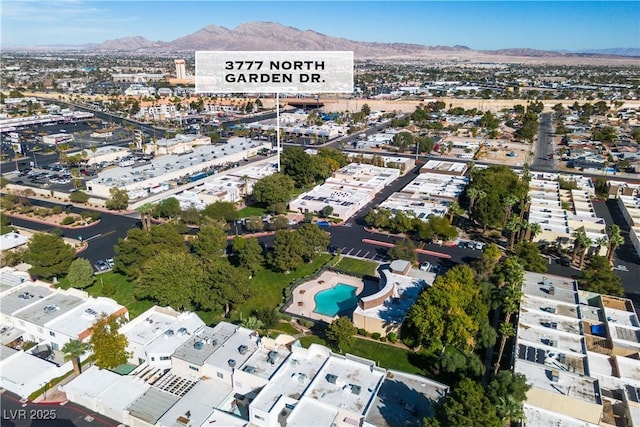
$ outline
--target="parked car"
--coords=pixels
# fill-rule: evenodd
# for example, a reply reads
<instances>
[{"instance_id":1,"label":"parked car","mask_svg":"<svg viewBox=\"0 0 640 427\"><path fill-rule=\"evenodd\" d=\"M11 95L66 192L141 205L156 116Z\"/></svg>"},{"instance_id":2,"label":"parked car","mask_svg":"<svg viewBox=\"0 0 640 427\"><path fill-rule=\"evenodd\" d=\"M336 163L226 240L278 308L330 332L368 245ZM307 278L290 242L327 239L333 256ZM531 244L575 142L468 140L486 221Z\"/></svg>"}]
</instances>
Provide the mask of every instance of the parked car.
<instances>
[{"instance_id":1,"label":"parked car","mask_svg":"<svg viewBox=\"0 0 640 427\"><path fill-rule=\"evenodd\" d=\"M103 260L98 260L95 265L95 268L99 271L105 271L109 269L109 267L107 263Z\"/></svg>"},{"instance_id":2,"label":"parked car","mask_svg":"<svg viewBox=\"0 0 640 427\"><path fill-rule=\"evenodd\" d=\"M430 271L431 267L431 266L430 262L424 262L420 264L419 269L426 272Z\"/></svg>"},{"instance_id":3,"label":"parked car","mask_svg":"<svg viewBox=\"0 0 640 427\"><path fill-rule=\"evenodd\" d=\"M108 263L109 268L113 268L114 266L114 259L112 258L108 258L106 261L107 265Z\"/></svg>"}]
</instances>

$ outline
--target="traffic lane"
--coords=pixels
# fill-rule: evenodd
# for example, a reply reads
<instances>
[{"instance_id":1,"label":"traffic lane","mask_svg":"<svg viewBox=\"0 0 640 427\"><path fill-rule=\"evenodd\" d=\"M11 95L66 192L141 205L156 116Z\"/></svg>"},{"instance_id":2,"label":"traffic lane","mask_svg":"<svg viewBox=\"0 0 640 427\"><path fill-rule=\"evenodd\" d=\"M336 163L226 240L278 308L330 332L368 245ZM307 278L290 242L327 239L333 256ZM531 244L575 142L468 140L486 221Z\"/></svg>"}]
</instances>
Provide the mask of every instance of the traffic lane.
<instances>
[{"instance_id":1,"label":"traffic lane","mask_svg":"<svg viewBox=\"0 0 640 427\"><path fill-rule=\"evenodd\" d=\"M108 418L79 405L71 402L61 405L57 403L53 404L41 404L29 402L24 403L20 401L20 397L8 391L4 391L1 396L0 400L2 407L2 426L13 427L114 427L120 424L116 421Z\"/></svg>"}]
</instances>

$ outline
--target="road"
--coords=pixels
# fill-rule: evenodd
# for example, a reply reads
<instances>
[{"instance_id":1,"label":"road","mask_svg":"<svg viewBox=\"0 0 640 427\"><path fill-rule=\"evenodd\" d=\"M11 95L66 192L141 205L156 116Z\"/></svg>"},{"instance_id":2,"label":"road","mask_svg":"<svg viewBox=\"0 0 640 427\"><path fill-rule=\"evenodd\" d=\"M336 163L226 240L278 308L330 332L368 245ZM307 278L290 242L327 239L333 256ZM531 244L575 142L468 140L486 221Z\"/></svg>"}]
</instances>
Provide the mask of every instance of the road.
<instances>
[{"instance_id":1,"label":"road","mask_svg":"<svg viewBox=\"0 0 640 427\"><path fill-rule=\"evenodd\" d=\"M548 172L555 172L554 160L553 131L552 126L551 113L542 113L540 117L538 135L534 149L535 154L531 168L532 170Z\"/></svg>"},{"instance_id":2,"label":"road","mask_svg":"<svg viewBox=\"0 0 640 427\"><path fill-rule=\"evenodd\" d=\"M2 427L114 427L120 424L116 421L108 418L104 416L89 410L82 406L69 402L62 405L55 403L50 404L40 403L25 403L21 402L20 397L8 391L4 391L0 397L2 409L2 416L1 423Z\"/></svg>"}]
</instances>

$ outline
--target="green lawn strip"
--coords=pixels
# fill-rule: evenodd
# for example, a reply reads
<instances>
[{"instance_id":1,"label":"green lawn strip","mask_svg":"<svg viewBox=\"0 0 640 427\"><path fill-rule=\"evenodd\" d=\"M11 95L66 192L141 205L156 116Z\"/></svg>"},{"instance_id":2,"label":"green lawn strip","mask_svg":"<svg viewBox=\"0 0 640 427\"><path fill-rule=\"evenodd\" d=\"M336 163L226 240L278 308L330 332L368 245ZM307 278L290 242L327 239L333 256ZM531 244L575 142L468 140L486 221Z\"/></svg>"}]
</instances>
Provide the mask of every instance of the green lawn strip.
<instances>
[{"instance_id":1,"label":"green lawn strip","mask_svg":"<svg viewBox=\"0 0 640 427\"><path fill-rule=\"evenodd\" d=\"M231 315L231 320L239 320L241 315L246 318L258 309L266 307L271 308L275 308L283 302L283 290L295 280L310 275L329 261L332 256L328 254L321 254L312 263L304 264L289 274L278 273L267 269L258 272L252 280L253 295L244 303L237 306L233 311Z\"/></svg>"},{"instance_id":2,"label":"green lawn strip","mask_svg":"<svg viewBox=\"0 0 640 427\"><path fill-rule=\"evenodd\" d=\"M378 263L347 257L343 257L340 261L336 266L336 268L345 272L353 273L357 275L365 275L374 276L377 268L380 267Z\"/></svg>"},{"instance_id":3,"label":"green lawn strip","mask_svg":"<svg viewBox=\"0 0 640 427\"><path fill-rule=\"evenodd\" d=\"M266 211L264 208L253 206L248 206L238 211L239 218L247 218L252 217L261 216L265 215Z\"/></svg>"},{"instance_id":4,"label":"green lawn strip","mask_svg":"<svg viewBox=\"0 0 640 427\"><path fill-rule=\"evenodd\" d=\"M407 350L382 343L356 338L354 342L347 352L348 353L374 361L381 367L415 374L424 375L423 370L411 363L409 358L412 352ZM313 343L329 346L325 340L317 336L312 335L303 337L299 340L303 347L307 348Z\"/></svg>"},{"instance_id":5,"label":"green lawn strip","mask_svg":"<svg viewBox=\"0 0 640 427\"><path fill-rule=\"evenodd\" d=\"M276 327L271 330L272 331L272 335L276 336L281 333L287 334L290 335L295 335L299 333L300 331L298 330L289 323L279 323Z\"/></svg>"}]
</instances>

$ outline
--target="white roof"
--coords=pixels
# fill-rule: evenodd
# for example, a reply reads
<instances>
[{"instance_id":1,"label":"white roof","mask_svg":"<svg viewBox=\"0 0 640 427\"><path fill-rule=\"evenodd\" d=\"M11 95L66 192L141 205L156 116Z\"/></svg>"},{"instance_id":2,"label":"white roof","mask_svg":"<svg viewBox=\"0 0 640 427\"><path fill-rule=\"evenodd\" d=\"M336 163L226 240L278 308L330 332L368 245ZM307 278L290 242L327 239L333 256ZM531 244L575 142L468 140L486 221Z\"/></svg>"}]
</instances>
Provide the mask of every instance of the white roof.
<instances>
[{"instance_id":1,"label":"white roof","mask_svg":"<svg viewBox=\"0 0 640 427\"><path fill-rule=\"evenodd\" d=\"M95 398L104 392L121 378L121 375L105 369L100 369L94 365L87 369L80 375L76 377L67 384L63 386L65 392L72 393L76 395L83 396L91 398Z\"/></svg>"},{"instance_id":2,"label":"white roof","mask_svg":"<svg viewBox=\"0 0 640 427\"><path fill-rule=\"evenodd\" d=\"M28 238L18 233L14 232L10 232L0 236L0 250L7 250L15 248L25 244L30 240Z\"/></svg>"},{"instance_id":3,"label":"white roof","mask_svg":"<svg viewBox=\"0 0 640 427\"><path fill-rule=\"evenodd\" d=\"M187 423L180 424L179 418L183 420L189 420L187 424L195 426L204 425L213 412L215 407L219 407L222 403L233 391L231 386L216 380L210 379L205 379L200 381L186 394L169 409L158 421L159 425L166 426L182 426Z\"/></svg>"},{"instance_id":4,"label":"white roof","mask_svg":"<svg viewBox=\"0 0 640 427\"><path fill-rule=\"evenodd\" d=\"M85 331L91 328L102 314L111 315L125 308L112 299L104 297L97 298L91 297L82 304L51 322L47 326L52 330L57 331L71 337L76 337Z\"/></svg>"}]
</instances>

